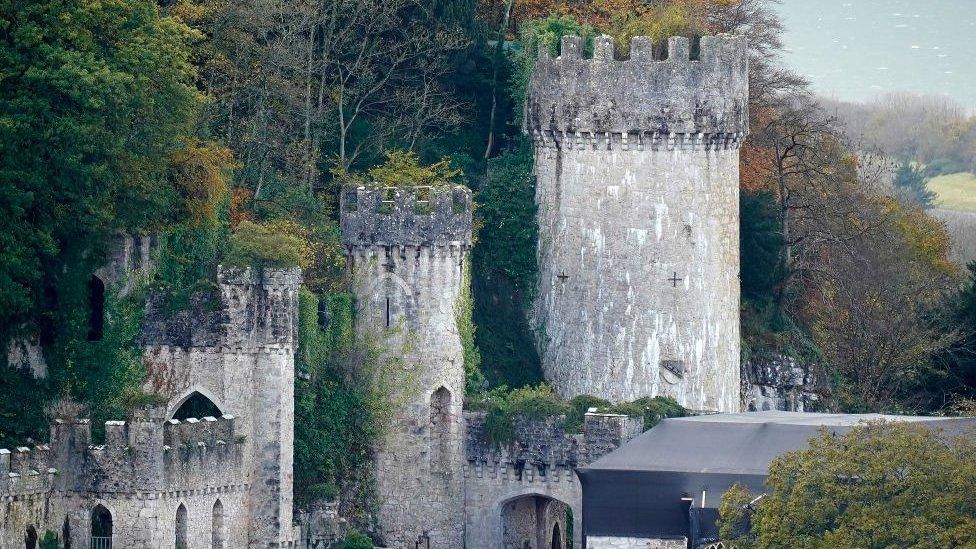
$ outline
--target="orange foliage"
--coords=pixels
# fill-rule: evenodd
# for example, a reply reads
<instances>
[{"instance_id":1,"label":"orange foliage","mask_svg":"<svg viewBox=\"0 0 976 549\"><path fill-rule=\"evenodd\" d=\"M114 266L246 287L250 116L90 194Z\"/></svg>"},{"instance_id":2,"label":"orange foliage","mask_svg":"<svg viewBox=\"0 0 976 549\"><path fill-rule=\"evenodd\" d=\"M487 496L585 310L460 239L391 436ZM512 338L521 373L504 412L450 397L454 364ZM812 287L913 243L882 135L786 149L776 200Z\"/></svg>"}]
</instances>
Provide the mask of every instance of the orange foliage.
<instances>
[{"instance_id":1,"label":"orange foliage","mask_svg":"<svg viewBox=\"0 0 976 549\"><path fill-rule=\"evenodd\" d=\"M212 143L193 143L175 153L170 162L170 178L184 197L187 210L194 223L204 223L214 219L219 205L226 199L230 186L231 173L235 165L232 150Z\"/></svg>"},{"instance_id":2,"label":"orange foliage","mask_svg":"<svg viewBox=\"0 0 976 549\"><path fill-rule=\"evenodd\" d=\"M709 6L725 6L737 3L741 0L672 0L668 2L649 2L645 0L521 0L514 3L512 9L510 31L516 32L522 22L556 15L573 17L578 23L588 25L607 33L623 19L632 19L659 20L673 13L684 13L691 14L696 27L704 31L704 14ZM506 0L482 0L479 11L489 20L497 23L501 20Z\"/></svg>"},{"instance_id":3,"label":"orange foliage","mask_svg":"<svg viewBox=\"0 0 976 549\"><path fill-rule=\"evenodd\" d=\"M254 222L253 212L249 209L254 194L251 189L236 187L232 191L231 195L230 212L230 225L232 229L237 227L242 221Z\"/></svg>"}]
</instances>

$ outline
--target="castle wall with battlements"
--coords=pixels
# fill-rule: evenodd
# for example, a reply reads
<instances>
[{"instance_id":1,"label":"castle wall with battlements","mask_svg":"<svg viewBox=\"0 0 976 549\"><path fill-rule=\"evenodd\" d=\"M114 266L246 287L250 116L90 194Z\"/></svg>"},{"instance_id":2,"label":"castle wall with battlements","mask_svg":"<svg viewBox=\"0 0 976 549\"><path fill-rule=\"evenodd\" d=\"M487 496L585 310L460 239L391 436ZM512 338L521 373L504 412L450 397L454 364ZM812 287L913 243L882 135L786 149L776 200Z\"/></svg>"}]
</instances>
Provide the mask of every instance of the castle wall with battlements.
<instances>
[{"instance_id":1,"label":"castle wall with battlements","mask_svg":"<svg viewBox=\"0 0 976 549\"><path fill-rule=\"evenodd\" d=\"M211 546L218 538L224 547L291 547L296 540L293 524L293 425L294 355L297 344L298 289L302 280L298 269L221 267L218 274L217 306L198 299L188 310L172 313L158 294L148 300L141 341L147 374L146 391L164 399L164 407L133 410L130 420L106 422L104 444L93 445L88 420L56 420L52 425L49 444L0 452L0 497L7 504L0 509L0 547L22 546L29 525L41 535L48 529L65 538L65 520L73 546L88 548L92 509L101 504L112 513L114 548L155 548L175 545L177 509L185 507L188 547ZM183 403L197 392L217 405L222 417L171 419ZM128 279L122 277L115 281L117 287ZM104 272L123 272L117 267Z\"/></svg>"},{"instance_id":2,"label":"castle wall with battlements","mask_svg":"<svg viewBox=\"0 0 976 549\"><path fill-rule=\"evenodd\" d=\"M495 549L499 547L522 547L522 541L529 540L532 546L551 546L553 527L557 525L564 537L567 533L565 509L569 508L573 517L574 547L581 547L582 521L582 489L574 469L590 463L617 448L642 432L644 420L616 414L587 413L584 420L583 433L565 433L563 416L535 419L519 417L514 419L511 440L501 443L491 441L486 431L485 412L466 412L464 481L465 547L472 549Z\"/></svg>"},{"instance_id":3,"label":"castle wall with battlements","mask_svg":"<svg viewBox=\"0 0 976 549\"><path fill-rule=\"evenodd\" d=\"M380 530L388 547L412 547L426 532L433 547L461 547L463 531L463 445L462 402L464 391L463 351L457 325L457 306L465 280L464 271L471 242L471 196L468 190L458 185L428 188L344 188L341 203L342 236L357 302L357 332L381 350L385 364L375 379L396 410L375 455Z\"/></svg>"},{"instance_id":4,"label":"castle wall with battlements","mask_svg":"<svg viewBox=\"0 0 976 549\"><path fill-rule=\"evenodd\" d=\"M689 409L729 411L739 410L739 261L738 232L739 147L748 129L748 65L743 39L730 37L702 37L698 59L691 59L688 39L671 38L666 60L652 59L650 43L644 38L633 39L629 60L616 60L609 37L597 38L592 59L582 59L579 38L565 37L557 59L542 51L530 84L526 113L527 130L534 139L539 231L539 287L531 315L537 334L546 378L563 397L589 393L621 402L645 396L668 395Z\"/></svg>"},{"instance_id":5,"label":"castle wall with battlements","mask_svg":"<svg viewBox=\"0 0 976 549\"><path fill-rule=\"evenodd\" d=\"M130 420L106 422L104 444L91 445L91 426L86 419L56 420L52 423L49 444L0 451L0 547L22 547L29 526L41 536L48 530L57 534L62 544L67 538L75 548L90 546L92 510L100 504L112 514L114 547L146 549L175 546L177 508L185 506L189 547L211 546L215 533L214 506L220 500L218 537L226 547L244 547L248 544L247 486L242 465L243 442L232 416L162 422L163 410L138 410Z\"/></svg>"}]
</instances>

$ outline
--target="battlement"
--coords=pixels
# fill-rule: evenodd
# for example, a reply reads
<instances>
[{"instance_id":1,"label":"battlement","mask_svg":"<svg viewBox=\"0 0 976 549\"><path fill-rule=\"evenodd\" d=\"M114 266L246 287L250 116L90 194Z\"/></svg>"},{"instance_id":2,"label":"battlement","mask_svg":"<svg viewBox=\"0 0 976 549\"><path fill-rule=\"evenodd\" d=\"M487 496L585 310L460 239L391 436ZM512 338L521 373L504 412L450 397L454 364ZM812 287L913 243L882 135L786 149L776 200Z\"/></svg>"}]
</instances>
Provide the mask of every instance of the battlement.
<instances>
[{"instance_id":1,"label":"battlement","mask_svg":"<svg viewBox=\"0 0 976 549\"><path fill-rule=\"evenodd\" d=\"M343 243L347 246L394 246L399 245L428 246L471 245L472 211L471 190L459 185L439 187L346 187L341 193L341 227Z\"/></svg>"},{"instance_id":2,"label":"battlement","mask_svg":"<svg viewBox=\"0 0 976 549\"><path fill-rule=\"evenodd\" d=\"M617 60L611 37L602 36L595 38L593 57L584 60L579 36L562 37L559 56L554 58L542 47L529 85L524 126L541 144L567 142L592 148L687 146L723 147L736 146L748 132L748 57L744 38L726 35L701 37L697 59L692 57L691 40L681 37L669 38L665 59L655 59L652 41L645 37L632 38L629 59Z\"/></svg>"},{"instance_id":3,"label":"battlement","mask_svg":"<svg viewBox=\"0 0 976 549\"><path fill-rule=\"evenodd\" d=\"M87 419L56 419L51 426L51 444L0 450L0 495L17 495L55 490L89 492L119 492L156 491L224 486L242 483L241 450L243 439L235 433L233 417L173 420L163 423L158 413L125 421L108 421L105 425L105 440L103 445L91 445L91 425Z\"/></svg>"},{"instance_id":4,"label":"battlement","mask_svg":"<svg viewBox=\"0 0 976 549\"><path fill-rule=\"evenodd\" d=\"M496 444L489 440L486 429L486 414L482 412L465 412L465 452L469 470L493 475L506 474L513 470L518 475L528 469L534 470L536 475L546 476L547 471L573 470L577 467L590 463L643 432L643 419L617 414L603 414L591 409L584 417L583 433L567 433L564 428L565 416L556 416L536 419L532 418L516 417L513 421L512 439L503 444Z\"/></svg>"}]
</instances>

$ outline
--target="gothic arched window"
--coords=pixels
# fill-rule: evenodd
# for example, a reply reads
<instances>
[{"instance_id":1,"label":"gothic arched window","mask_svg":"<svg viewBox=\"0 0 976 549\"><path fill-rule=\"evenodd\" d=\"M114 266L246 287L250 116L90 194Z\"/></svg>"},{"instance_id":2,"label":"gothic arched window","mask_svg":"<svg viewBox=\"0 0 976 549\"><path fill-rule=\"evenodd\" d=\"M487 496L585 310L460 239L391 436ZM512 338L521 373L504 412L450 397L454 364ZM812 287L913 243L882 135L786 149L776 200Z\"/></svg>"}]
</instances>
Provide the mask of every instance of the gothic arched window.
<instances>
[{"instance_id":1,"label":"gothic arched window","mask_svg":"<svg viewBox=\"0 0 976 549\"><path fill-rule=\"evenodd\" d=\"M181 503L178 508L176 513L175 530L175 549L188 549L188 524L186 507Z\"/></svg>"},{"instance_id":2,"label":"gothic arched window","mask_svg":"<svg viewBox=\"0 0 976 549\"><path fill-rule=\"evenodd\" d=\"M442 386L431 395L430 402L430 453L432 470L445 473L450 471L448 460L450 444L451 410L451 404L452 396L449 390Z\"/></svg>"},{"instance_id":3,"label":"gothic arched window","mask_svg":"<svg viewBox=\"0 0 976 549\"><path fill-rule=\"evenodd\" d=\"M212 517L212 549L223 549L225 544L224 523L224 512L222 503L219 499L213 504Z\"/></svg>"},{"instance_id":4,"label":"gothic arched window","mask_svg":"<svg viewBox=\"0 0 976 549\"><path fill-rule=\"evenodd\" d=\"M173 419L177 419L182 421L188 418L201 418L210 416L217 418L222 416L221 410L208 398L199 392L194 392L190 394L173 414Z\"/></svg>"},{"instance_id":5,"label":"gothic arched window","mask_svg":"<svg viewBox=\"0 0 976 549\"><path fill-rule=\"evenodd\" d=\"M112 516L108 509L101 505L97 505L91 512L91 549L112 549L113 523Z\"/></svg>"}]
</instances>

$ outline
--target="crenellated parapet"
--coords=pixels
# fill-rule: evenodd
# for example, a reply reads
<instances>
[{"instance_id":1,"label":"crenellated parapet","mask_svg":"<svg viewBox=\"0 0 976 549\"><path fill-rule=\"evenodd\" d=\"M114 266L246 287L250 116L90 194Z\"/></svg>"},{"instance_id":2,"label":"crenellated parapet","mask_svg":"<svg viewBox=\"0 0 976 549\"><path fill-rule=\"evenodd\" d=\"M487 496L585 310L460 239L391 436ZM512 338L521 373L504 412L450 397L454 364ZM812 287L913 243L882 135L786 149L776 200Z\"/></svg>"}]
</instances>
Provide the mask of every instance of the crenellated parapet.
<instances>
[{"instance_id":1,"label":"crenellated parapet","mask_svg":"<svg viewBox=\"0 0 976 549\"><path fill-rule=\"evenodd\" d=\"M91 423L86 419L56 419L51 424L51 444L0 450L0 496L28 495L52 491L90 493L110 492L115 493L158 492L214 488L242 484L242 437L235 432L233 417L172 420L164 423L158 413L137 414L128 421L106 421L104 445L91 445Z\"/></svg>"},{"instance_id":2,"label":"crenellated parapet","mask_svg":"<svg viewBox=\"0 0 976 549\"><path fill-rule=\"evenodd\" d=\"M542 480L546 478L557 479L597 459L643 432L643 419L617 414L604 414L591 410L585 414L582 433L567 433L564 428L565 416L556 416L541 418L517 417L513 419L512 436L507 442L497 443L491 440L486 429L486 414L482 412L465 412L466 431L465 448L468 472L477 476L484 475L503 478L513 476L522 481Z\"/></svg>"},{"instance_id":3,"label":"crenellated parapet","mask_svg":"<svg viewBox=\"0 0 976 549\"><path fill-rule=\"evenodd\" d=\"M656 59L652 42L646 37L632 38L629 59L617 60L612 39L606 35L595 38L592 59L583 57L580 37L563 36L558 57L552 58L546 48L541 48L529 86L525 114L525 127L539 145L578 148L652 150L682 148L737 148L748 131L748 58L745 38L726 35L701 37L696 58L692 58L691 42L686 37L669 38L665 59Z\"/></svg>"},{"instance_id":4,"label":"crenellated parapet","mask_svg":"<svg viewBox=\"0 0 976 549\"><path fill-rule=\"evenodd\" d=\"M394 246L457 246L467 249L471 244L472 214L471 190L459 185L445 186L425 187L348 187L343 190L341 198L341 218L342 240L347 247Z\"/></svg>"},{"instance_id":5,"label":"crenellated parapet","mask_svg":"<svg viewBox=\"0 0 976 549\"><path fill-rule=\"evenodd\" d=\"M221 266L218 271L223 318L220 346L225 349L237 350L262 349L280 349L288 353L297 343L297 326L298 294L301 283L301 271L297 268L264 268Z\"/></svg>"}]
</instances>

